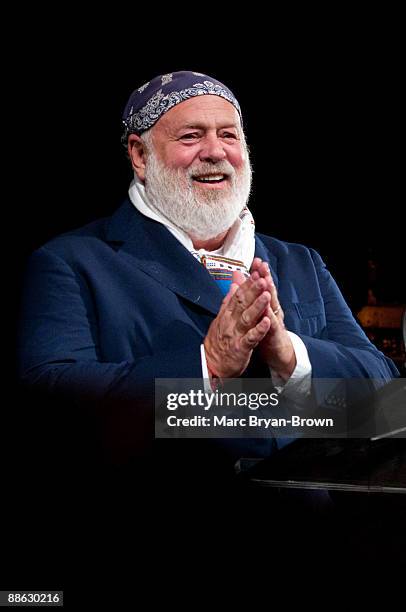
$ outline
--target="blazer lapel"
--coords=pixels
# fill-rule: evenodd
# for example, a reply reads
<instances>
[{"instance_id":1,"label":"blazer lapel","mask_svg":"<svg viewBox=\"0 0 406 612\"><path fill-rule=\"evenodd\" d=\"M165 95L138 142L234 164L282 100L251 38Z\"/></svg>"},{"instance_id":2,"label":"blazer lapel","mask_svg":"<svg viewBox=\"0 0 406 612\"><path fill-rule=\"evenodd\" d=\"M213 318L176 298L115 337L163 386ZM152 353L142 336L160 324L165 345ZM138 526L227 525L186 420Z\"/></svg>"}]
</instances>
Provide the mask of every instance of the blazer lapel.
<instances>
[{"instance_id":1,"label":"blazer lapel","mask_svg":"<svg viewBox=\"0 0 406 612\"><path fill-rule=\"evenodd\" d=\"M134 264L160 283L185 299L207 310L216 315L220 308L224 296L213 280L209 273L163 225L148 218L138 212L128 199L107 222L106 231L106 241L117 244L118 250L129 253L134 259Z\"/></svg>"}]
</instances>

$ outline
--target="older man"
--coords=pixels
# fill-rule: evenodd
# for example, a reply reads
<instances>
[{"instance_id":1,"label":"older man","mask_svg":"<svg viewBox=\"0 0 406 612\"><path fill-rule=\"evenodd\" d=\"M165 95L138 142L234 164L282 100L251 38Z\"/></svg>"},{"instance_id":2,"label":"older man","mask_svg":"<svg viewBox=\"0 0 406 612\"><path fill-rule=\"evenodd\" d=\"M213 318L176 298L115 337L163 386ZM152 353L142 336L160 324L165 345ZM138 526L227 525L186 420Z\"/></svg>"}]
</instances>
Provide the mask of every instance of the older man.
<instances>
[{"instance_id":1,"label":"older man","mask_svg":"<svg viewBox=\"0 0 406 612\"><path fill-rule=\"evenodd\" d=\"M124 141L135 173L128 199L113 216L56 238L34 253L30 261L25 292L21 341L21 365L23 381L57 395L99 406L115 445L133 449L141 448L150 434L152 393L154 378L207 378L213 386L221 379L243 376L272 377L279 390L307 393L312 377L389 379L397 373L392 363L375 349L358 326L337 287L317 253L300 245L287 243L255 233L253 217L247 207L251 181L251 170L238 101L230 90L212 77L192 72L178 72L157 77L132 93L124 112Z\"/></svg>"}]
</instances>

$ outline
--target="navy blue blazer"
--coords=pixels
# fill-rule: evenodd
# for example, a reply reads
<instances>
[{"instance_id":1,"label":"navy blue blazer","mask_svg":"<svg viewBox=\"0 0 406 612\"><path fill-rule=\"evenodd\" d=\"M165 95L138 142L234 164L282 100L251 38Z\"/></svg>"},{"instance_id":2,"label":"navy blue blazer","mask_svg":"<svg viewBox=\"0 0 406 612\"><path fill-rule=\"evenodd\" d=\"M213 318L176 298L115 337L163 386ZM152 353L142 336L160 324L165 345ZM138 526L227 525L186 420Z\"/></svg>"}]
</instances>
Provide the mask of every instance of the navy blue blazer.
<instances>
[{"instance_id":1,"label":"navy blue blazer","mask_svg":"<svg viewBox=\"0 0 406 612\"><path fill-rule=\"evenodd\" d=\"M20 338L20 365L23 382L44 388L50 393L60 393L78 400L88 397L98 401L121 398L132 399L134 407L152 393L154 378L201 378L200 345L222 302L223 295L207 271L173 236L164 226L141 215L127 200L113 215L56 238L35 252L29 261L24 290ZM269 263L285 315L286 328L300 336L307 347L315 378L379 378L387 380L398 374L394 364L374 347L354 319L335 282L317 253L311 249L257 234L255 254Z\"/></svg>"}]
</instances>

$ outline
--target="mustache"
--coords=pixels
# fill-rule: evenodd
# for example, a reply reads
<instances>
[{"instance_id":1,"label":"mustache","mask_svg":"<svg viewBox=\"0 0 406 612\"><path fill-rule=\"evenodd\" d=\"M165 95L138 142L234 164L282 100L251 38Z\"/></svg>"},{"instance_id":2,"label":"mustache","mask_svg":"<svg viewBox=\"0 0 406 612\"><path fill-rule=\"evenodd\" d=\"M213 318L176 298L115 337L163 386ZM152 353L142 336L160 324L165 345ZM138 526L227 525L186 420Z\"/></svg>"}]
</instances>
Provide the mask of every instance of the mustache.
<instances>
[{"instance_id":1,"label":"mustache","mask_svg":"<svg viewBox=\"0 0 406 612\"><path fill-rule=\"evenodd\" d=\"M186 174L188 178L192 178L199 175L210 174L224 174L228 176L234 176L236 172L233 166L226 160L222 160L214 163L203 162L192 167L187 169Z\"/></svg>"}]
</instances>

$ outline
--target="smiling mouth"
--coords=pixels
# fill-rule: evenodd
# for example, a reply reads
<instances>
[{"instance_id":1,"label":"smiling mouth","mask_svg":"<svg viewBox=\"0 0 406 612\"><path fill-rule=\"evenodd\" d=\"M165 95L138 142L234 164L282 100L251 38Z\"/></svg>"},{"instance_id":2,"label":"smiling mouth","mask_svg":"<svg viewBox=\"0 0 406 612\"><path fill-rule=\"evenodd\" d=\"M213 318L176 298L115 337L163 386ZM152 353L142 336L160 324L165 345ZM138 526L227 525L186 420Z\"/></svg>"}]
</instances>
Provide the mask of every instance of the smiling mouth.
<instances>
[{"instance_id":1,"label":"smiling mouth","mask_svg":"<svg viewBox=\"0 0 406 612\"><path fill-rule=\"evenodd\" d=\"M223 174L213 174L209 175L200 175L192 177L194 181L196 181L200 183L209 184L218 184L226 181L227 179L227 175Z\"/></svg>"}]
</instances>

